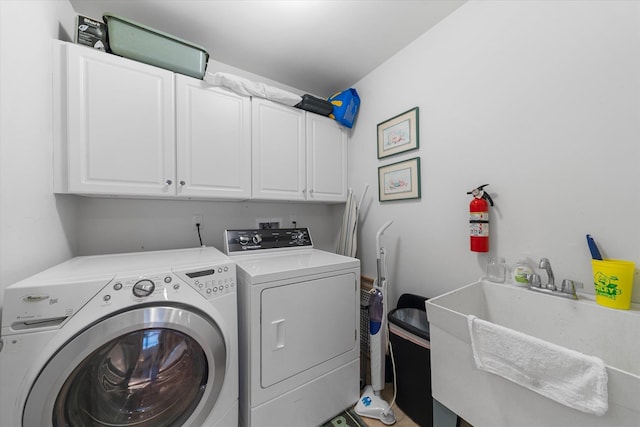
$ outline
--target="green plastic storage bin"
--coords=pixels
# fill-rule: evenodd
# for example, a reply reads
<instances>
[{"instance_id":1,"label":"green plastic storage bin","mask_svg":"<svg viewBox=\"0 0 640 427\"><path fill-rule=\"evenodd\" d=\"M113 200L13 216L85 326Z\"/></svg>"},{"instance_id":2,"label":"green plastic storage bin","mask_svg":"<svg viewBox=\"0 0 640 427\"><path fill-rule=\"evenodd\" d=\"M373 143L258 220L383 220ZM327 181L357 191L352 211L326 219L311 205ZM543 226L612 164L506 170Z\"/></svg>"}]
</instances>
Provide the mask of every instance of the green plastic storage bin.
<instances>
[{"instance_id":1,"label":"green plastic storage bin","mask_svg":"<svg viewBox=\"0 0 640 427\"><path fill-rule=\"evenodd\" d=\"M162 32L110 13L104 13L103 18L107 26L110 51L121 56L200 79L204 77L206 67L209 55L204 48Z\"/></svg>"}]
</instances>

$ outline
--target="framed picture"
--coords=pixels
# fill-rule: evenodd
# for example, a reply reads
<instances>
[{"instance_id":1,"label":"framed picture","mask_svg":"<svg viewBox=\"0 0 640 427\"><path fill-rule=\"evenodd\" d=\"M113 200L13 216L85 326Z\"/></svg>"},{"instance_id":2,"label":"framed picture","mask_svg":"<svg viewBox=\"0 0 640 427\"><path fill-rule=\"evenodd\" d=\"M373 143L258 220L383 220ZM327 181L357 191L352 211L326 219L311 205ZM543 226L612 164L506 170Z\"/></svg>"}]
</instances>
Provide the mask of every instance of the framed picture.
<instances>
[{"instance_id":1,"label":"framed picture","mask_svg":"<svg viewBox=\"0 0 640 427\"><path fill-rule=\"evenodd\" d=\"M379 167L378 172L379 198L380 202L397 200L412 199L416 199L421 197L420 186L420 158L416 158L411 159Z\"/></svg>"},{"instance_id":2,"label":"framed picture","mask_svg":"<svg viewBox=\"0 0 640 427\"><path fill-rule=\"evenodd\" d=\"M419 148L419 126L418 122L419 114L419 109L416 107L377 125L378 159L390 156Z\"/></svg>"}]
</instances>

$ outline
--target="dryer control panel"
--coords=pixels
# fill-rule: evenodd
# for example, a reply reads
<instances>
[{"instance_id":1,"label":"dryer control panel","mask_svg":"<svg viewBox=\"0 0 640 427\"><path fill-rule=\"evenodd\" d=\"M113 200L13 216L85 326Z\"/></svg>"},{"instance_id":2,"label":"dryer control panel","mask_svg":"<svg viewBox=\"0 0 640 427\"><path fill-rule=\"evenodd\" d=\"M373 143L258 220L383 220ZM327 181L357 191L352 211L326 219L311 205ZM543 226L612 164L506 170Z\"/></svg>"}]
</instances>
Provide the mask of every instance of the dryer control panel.
<instances>
[{"instance_id":1,"label":"dryer control panel","mask_svg":"<svg viewBox=\"0 0 640 427\"><path fill-rule=\"evenodd\" d=\"M311 237L308 228L293 228L289 229L257 229L225 230L225 252L228 254L236 254L267 250L294 248L304 248L309 249L313 248Z\"/></svg>"}]
</instances>

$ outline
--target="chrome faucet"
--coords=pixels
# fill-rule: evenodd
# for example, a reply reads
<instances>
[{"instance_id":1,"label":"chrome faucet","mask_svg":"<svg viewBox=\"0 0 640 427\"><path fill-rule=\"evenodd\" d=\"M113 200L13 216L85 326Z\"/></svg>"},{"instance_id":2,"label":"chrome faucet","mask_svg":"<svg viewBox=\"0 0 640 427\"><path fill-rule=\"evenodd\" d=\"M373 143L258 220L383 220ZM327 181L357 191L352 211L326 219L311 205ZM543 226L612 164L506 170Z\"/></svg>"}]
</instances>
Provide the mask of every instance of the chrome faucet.
<instances>
[{"instance_id":1,"label":"chrome faucet","mask_svg":"<svg viewBox=\"0 0 640 427\"><path fill-rule=\"evenodd\" d=\"M567 279L562 280L562 285L559 290L555 285L555 278L551 267L550 262L547 258L542 258L539 263L539 268L546 271L548 278L548 282L546 285L542 285L540 275L535 273L526 275L529 282L528 288L532 290L571 299L578 299L576 292L576 288L582 288L583 284L581 282L577 282Z\"/></svg>"},{"instance_id":2,"label":"chrome faucet","mask_svg":"<svg viewBox=\"0 0 640 427\"><path fill-rule=\"evenodd\" d=\"M547 283L544 287L551 290L558 290L556 289L554 276L549 259L545 258L542 258L539 262L539 263L538 267L545 270L547 274L548 278L548 282Z\"/></svg>"}]
</instances>

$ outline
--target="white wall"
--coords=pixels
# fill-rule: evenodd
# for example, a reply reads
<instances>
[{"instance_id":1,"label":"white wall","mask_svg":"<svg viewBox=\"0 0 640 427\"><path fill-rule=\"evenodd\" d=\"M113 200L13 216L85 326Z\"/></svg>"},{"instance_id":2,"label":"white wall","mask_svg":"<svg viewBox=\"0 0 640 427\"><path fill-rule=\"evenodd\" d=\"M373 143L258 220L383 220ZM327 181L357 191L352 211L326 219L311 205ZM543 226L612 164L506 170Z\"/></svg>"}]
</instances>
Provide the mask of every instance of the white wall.
<instances>
[{"instance_id":1,"label":"white wall","mask_svg":"<svg viewBox=\"0 0 640 427\"><path fill-rule=\"evenodd\" d=\"M0 5L0 91L1 95L0 138L0 291L10 284L70 257L74 250L75 234L75 205L73 197L54 197L52 183L51 56L50 39L63 38L70 33L73 20L73 12L68 1L43 1L1 0ZM0 308L2 305L2 292L0 292Z\"/></svg>"},{"instance_id":2,"label":"white wall","mask_svg":"<svg viewBox=\"0 0 640 427\"><path fill-rule=\"evenodd\" d=\"M512 264L521 253L536 261L548 256L558 281L568 277L584 282L587 290L593 294L590 260L584 234L592 233L607 257L633 260L640 266L640 229L638 225L640 199L640 3L619 1L470 1L355 85L363 101L350 145L350 184L357 190L369 182L374 190L363 213L359 244L364 274L375 276L375 232L388 218L395 221L382 238L387 251L392 305L401 293L410 292L432 297L470 282L482 276L488 255L469 252L467 191L485 183L496 204L491 213L491 253L505 257ZM420 150L380 160L376 156L376 124L418 105L420 109ZM416 201L377 202L377 167L417 156L422 162L422 200ZM640 302L640 282L636 268L634 300Z\"/></svg>"},{"instance_id":3,"label":"white wall","mask_svg":"<svg viewBox=\"0 0 640 427\"><path fill-rule=\"evenodd\" d=\"M323 250L335 251L337 234L340 223L343 205L290 203L233 202L181 201L86 198L80 198L76 226L78 234L78 253L82 255L192 247L199 245L197 233L193 225L193 215L203 215L203 223L201 233L203 244L223 249L223 235L225 229L244 228L256 228L256 218L282 219L282 227L292 227L291 220L296 220L298 226L309 227L315 246Z\"/></svg>"}]
</instances>

